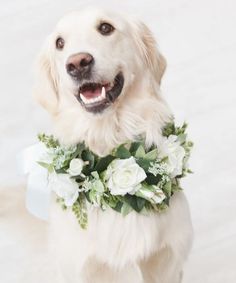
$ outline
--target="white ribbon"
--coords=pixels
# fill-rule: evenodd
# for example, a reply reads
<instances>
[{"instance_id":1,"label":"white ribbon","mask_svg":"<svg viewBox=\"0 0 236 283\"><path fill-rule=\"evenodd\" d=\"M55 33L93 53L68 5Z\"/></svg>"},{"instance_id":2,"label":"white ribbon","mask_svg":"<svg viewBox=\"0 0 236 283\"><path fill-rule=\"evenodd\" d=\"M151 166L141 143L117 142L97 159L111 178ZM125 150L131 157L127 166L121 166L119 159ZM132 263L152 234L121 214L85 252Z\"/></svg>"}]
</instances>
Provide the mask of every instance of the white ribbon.
<instances>
[{"instance_id":1,"label":"white ribbon","mask_svg":"<svg viewBox=\"0 0 236 283\"><path fill-rule=\"evenodd\" d=\"M18 156L18 160L20 168L23 174L28 174L27 184L26 203L26 207L30 213L39 218L43 220L48 220L49 215L49 211L50 199L51 192L48 185L48 175L47 170L38 164L37 161L39 161L44 153L45 153L46 149L45 145L41 143L36 144L31 146L27 148Z\"/></svg>"}]
</instances>

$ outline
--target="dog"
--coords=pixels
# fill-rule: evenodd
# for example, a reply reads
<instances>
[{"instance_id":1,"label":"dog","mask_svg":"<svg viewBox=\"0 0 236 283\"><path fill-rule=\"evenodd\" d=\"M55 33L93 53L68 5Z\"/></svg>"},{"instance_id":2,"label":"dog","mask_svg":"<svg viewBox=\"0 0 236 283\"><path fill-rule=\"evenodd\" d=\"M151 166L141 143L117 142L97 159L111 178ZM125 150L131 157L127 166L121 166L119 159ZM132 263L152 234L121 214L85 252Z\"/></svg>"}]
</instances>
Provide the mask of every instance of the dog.
<instances>
[{"instance_id":1,"label":"dog","mask_svg":"<svg viewBox=\"0 0 236 283\"><path fill-rule=\"evenodd\" d=\"M160 144L163 126L172 119L172 114L160 91L161 80L166 68L166 60L158 49L154 37L147 26L135 18L96 8L87 8L82 10L71 12L63 17L47 40L38 58L36 80L34 95L37 100L52 116L55 135L63 144L70 145L83 142L94 152L100 156L106 155L115 147L129 140L134 140L138 136L143 136L147 147ZM57 261L60 273L60 282L86 283L181 283L183 265L190 251L193 233L188 205L184 193L180 192L172 196L169 208L163 213L151 212L146 216L132 212L125 217L111 209L104 211L96 208L89 211L89 225L86 231L80 228L75 217L71 211L64 211L52 200L50 212L50 244L53 261Z\"/></svg>"}]
</instances>

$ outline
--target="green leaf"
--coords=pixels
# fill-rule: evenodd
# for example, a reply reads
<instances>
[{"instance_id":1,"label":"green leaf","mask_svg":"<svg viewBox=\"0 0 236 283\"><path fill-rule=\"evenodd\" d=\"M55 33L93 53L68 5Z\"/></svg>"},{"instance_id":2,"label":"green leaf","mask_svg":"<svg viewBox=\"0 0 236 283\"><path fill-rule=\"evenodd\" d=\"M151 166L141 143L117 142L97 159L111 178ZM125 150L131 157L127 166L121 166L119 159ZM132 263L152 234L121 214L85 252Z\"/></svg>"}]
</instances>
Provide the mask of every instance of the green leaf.
<instances>
[{"instance_id":1,"label":"green leaf","mask_svg":"<svg viewBox=\"0 0 236 283\"><path fill-rule=\"evenodd\" d=\"M180 183L174 184L176 183L172 183L172 193L182 191L182 189L179 184Z\"/></svg>"},{"instance_id":2,"label":"green leaf","mask_svg":"<svg viewBox=\"0 0 236 283\"><path fill-rule=\"evenodd\" d=\"M128 194L124 196L124 201L130 205L136 212L140 212L143 208L145 204L146 200L142 198L138 197L134 195L128 195Z\"/></svg>"},{"instance_id":3,"label":"green leaf","mask_svg":"<svg viewBox=\"0 0 236 283\"><path fill-rule=\"evenodd\" d=\"M124 204L120 201L118 201L116 205L117 206L112 207L114 206L111 206L112 209L120 213L123 205Z\"/></svg>"},{"instance_id":4,"label":"green leaf","mask_svg":"<svg viewBox=\"0 0 236 283\"><path fill-rule=\"evenodd\" d=\"M160 206L162 210L167 209L165 208L169 206L170 198L171 197L168 197L165 199L164 200L160 205ZM163 209L162 207L163 205Z\"/></svg>"},{"instance_id":5,"label":"green leaf","mask_svg":"<svg viewBox=\"0 0 236 283\"><path fill-rule=\"evenodd\" d=\"M141 144L142 145L144 144L141 142L134 142L132 143L131 143L129 151L130 151L132 155L135 155L135 153Z\"/></svg>"},{"instance_id":6,"label":"green leaf","mask_svg":"<svg viewBox=\"0 0 236 283\"><path fill-rule=\"evenodd\" d=\"M142 145L140 145L137 150L135 154L135 157L138 158L144 158L146 154L145 151L144 146Z\"/></svg>"},{"instance_id":7,"label":"green leaf","mask_svg":"<svg viewBox=\"0 0 236 283\"><path fill-rule=\"evenodd\" d=\"M38 161L37 163L41 166L47 169L49 173L52 173L54 171L54 167L53 164L49 164L44 162Z\"/></svg>"},{"instance_id":8,"label":"green leaf","mask_svg":"<svg viewBox=\"0 0 236 283\"><path fill-rule=\"evenodd\" d=\"M150 166L151 160L146 159L142 158L137 158L136 161L137 164L145 170L145 172L147 172Z\"/></svg>"},{"instance_id":9,"label":"green leaf","mask_svg":"<svg viewBox=\"0 0 236 283\"><path fill-rule=\"evenodd\" d=\"M92 170L94 166L95 161L95 157L93 153L92 153L88 150L83 150L82 154L81 152L81 159L82 157L83 161L88 161L89 163L86 167L88 168L86 169Z\"/></svg>"},{"instance_id":10,"label":"green leaf","mask_svg":"<svg viewBox=\"0 0 236 283\"><path fill-rule=\"evenodd\" d=\"M132 208L128 203L124 203L121 208L121 211L120 211L123 216L125 216L129 214L132 210Z\"/></svg>"},{"instance_id":11,"label":"green leaf","mask_svg":"<svg viewBox=\"0 0 236 283\"><path fill-rule=\"evenodd\" d=\"M185 134L181 134L178 136L178 140L180 143L181 144L185 143L187 135Z\"/></svg>"},{"instance_id":12,"label":"green leaf","mask_svg":"<svg viewBox=\"0 0 236 283\"><path fill-rule=\"evenodd\" d=\"M146 152L145 159L152 160L152 161L157 159L158 155L158 151L156 147L155 149L154 149L151 151L147 153Z\"/></svg>"},{"instance_id":13,"label":"green leaf","mask_svg":"<svg viewBox=\"0 0 236 283\"><path fill-rule=\"evenodd\" d=\"M117 158L124 159L131 157L131 155L129 151L125 146L126 145L120 145L117 149L114 154Z\"/></svg>"},{"instance_id":14,"label":"green leaf","mask_svg":"<svg viewBox=\"0 0 236 283\"><path fill-rule=\"evenodd\" d=\"M73 154L71 158L72 159L80 157L78 158L80 158L82 153L85 148L85 144L83 143L79 143L77 146L76 150Z\"/></svg>"},{"instance_id":15,"label":"green leaf","mask_svg":"<svg viewBox=\"0 0 236 283\"><path fill-rule=\"evenodd\" d=\"M168 182L164 185L163 190L167 195L168 196L170 197L172 193L172 184L170 180L169 182Z\"/></svg>"},{"instance_id":16,"label":"green leaf","mask_svg":"<svg viewBox=\"0 0 236 283\"><path fill-rule=\"evenodd\" d=\"M100 179L97 179L93 181L92 184L92 189L96 194L100 194L98 193L102 194L104 191L104 185Z\"/></svg>"},{"instance_id":17,"label":"green leaf","mask_svg":"<svg viewBox=\"0 0 236 283\"><path fill-rule=\"evenodd\" d=\"M146 201L145 199L140 197L136 197L137 205L138 209L138 213L139 212L144 208Z\"/></svg>"},{"instance_id":18,"label":"green leaf","mask_svg":"<svg viewBox=\"0 0 236 283\"><path fill-rule=\"evenodd\" d=\"M100 173L107 169L108 165L115 159L115 157L111 155L108 155L98 160L97 164L95 166L94 171L98 171L96 172Z\"/></svg>"},{"instance_id":19,"label":"green leaf","mask_svg":"<svg viewBox=\"0 0 236 283\"><path fill-rule=\"evenodd\" d=\"M84 194L86 198L87 201L91 203L90 194L89 196L90 191L86 191L88 192L84 192Z\"/></svg>"},{"instance_id":20,"label":"green leaf","mask_svg":"<svg viewBox=\"0 0 236 283\"><path fill-rule=\"evenodd\" d=\"M163 211L167 209L169 205L169 198L166 198L162 203L158 204L152 204L152 208L156 211L159 212Z\"/></svg>"},{"instance_id":21,"label":"green leaf","mask_svg":"<svg viewBox=\"0 0 236 283\"><path fill-rule=\"evenodd\" d=\"M91 173L91 174L95 179L99 179L99 175L98 172L94 171L92 172Z\"/></svg>"},{"instance_id":22,"label":"green leaf","mask_svg":"<svg viewBox=\"0 0 236 283\"><path fill-rule=\"evenodd\" d=\"M145 182L149 185L157 185L160 180L161 180L161 176L160 175L154 176L154 175L150 173L146 173L147 177L145 180Z\"/></svg>"}]
</instances>

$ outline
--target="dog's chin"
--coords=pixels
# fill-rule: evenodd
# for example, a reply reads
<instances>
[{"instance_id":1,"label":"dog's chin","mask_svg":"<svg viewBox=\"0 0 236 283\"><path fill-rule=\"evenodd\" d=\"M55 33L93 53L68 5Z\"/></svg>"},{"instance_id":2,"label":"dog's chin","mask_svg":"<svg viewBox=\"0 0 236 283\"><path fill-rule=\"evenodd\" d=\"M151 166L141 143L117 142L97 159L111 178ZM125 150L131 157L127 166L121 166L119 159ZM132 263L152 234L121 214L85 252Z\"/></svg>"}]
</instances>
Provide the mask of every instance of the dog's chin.
<instances>
[{"instance_id":1,"label":"dog's chin","mask_svg":"<svg viewBox=\"0 0 236 283\"><path fill-rule=\"evenodd\" d=\"M92 113L102 113L104 110L112 105L120 95L123 89L124 83L124 76L120 71L116 76L112 82L101 82L87 81L81 84L75 96L85 110Z\"/></svg>"}]
</instances>

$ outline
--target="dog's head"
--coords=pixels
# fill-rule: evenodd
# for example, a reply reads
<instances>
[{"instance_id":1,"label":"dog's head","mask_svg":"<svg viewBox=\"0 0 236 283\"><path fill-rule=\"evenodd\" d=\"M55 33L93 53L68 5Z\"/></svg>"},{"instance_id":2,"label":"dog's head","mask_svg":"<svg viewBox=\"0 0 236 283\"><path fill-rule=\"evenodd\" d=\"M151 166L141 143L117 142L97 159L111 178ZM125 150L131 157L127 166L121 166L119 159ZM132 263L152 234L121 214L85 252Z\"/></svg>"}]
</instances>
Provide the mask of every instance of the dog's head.
<instances>
[{"instance_id":1,"label":"dog's head","mask_svg":"<svg viewBox=\"0 0 236 283\"><path fill-rule=\"evenodd\" d=\"M79 111L85 111L94 114L102 114L110 109L110 111L116 111L120 101L124 101L129 94L131 89L145 80L152 80L151 84L159 85L166 66L165 60L156 47L155 41L149 29L142 23L136 20L116 14L93 8L70 13L60 20L55 30L49 37L39 57L38 64L38 77L36 81L35 95L38 101L51 113L56 114L68 105L77 105Z\"/></svg>"}]
</instances>

